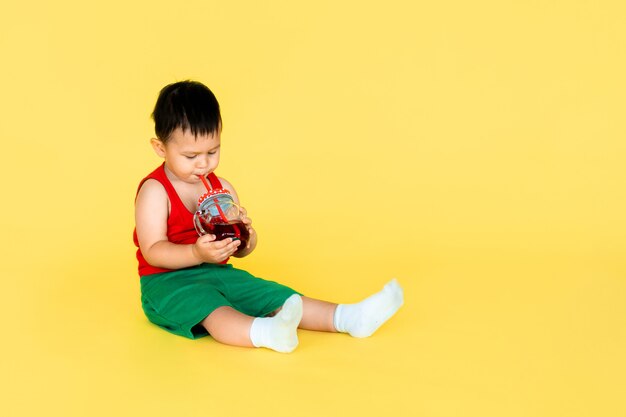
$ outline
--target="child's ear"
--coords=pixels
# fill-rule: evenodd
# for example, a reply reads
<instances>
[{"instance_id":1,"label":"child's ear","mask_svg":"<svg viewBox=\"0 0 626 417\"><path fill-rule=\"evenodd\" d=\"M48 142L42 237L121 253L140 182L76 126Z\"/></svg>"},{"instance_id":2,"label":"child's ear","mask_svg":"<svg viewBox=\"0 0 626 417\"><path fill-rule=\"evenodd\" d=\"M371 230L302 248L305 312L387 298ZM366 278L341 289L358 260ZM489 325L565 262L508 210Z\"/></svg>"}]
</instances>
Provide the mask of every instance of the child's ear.
<instances>
[{"instance_id":1,"label":"child's ear","mask_svg":"<svg viewBox=\"0 0 626 417\"><path fill-rule=\"evenodd\" d=\"M164 158L165 156L165 146L163 142L156 138L152 138L150 141L153 148L156 154L160 157Z\"/></svg>"}]
</instances>

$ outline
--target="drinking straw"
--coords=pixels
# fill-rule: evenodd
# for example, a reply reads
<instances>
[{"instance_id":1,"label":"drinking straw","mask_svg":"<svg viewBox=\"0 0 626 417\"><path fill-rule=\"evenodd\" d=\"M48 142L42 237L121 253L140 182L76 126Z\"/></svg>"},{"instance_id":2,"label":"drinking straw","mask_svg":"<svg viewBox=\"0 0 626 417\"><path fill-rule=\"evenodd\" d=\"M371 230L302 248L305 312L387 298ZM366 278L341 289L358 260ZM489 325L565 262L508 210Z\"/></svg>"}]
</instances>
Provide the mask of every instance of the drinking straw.
<instances>
[{"instance_id":1,"label":"drinking straw","mask_svg":"<svg viewBox=\"0 0 626 417\"><path fill-rule=\"evenodd\" d=\"M198 175L198 176L201 180L205 186L208 192L212 191L212 189L210 185L208 183L205 177L201 175Z\"/></svg>"},{"instance_id":2,"label":"drinking straw","mask_svg":"<svg viewBox=\"0 0 626 417\"><path fill-rule=\"evenodd\" d=\"M221 218L224 223L228 223L227 217L226 217L219 204L218 205L218 200L215 196L214 201L217 209ZM199 177L205 186L205 187L209 192L213 190L212 189L208 183L205 177L201 175L197 176Z\"/></svg>"},{"instance_id":3,"label":"drinking straw","mask_svg":"<svg viewBox=\"0 0 626 417\"><path fill-rule=\"evenodd\" d=\"M218 203L218 199L214 197L214 201L217 209L221 218L224 223L228 223L228 221L226 217L219 204Z\"/></svg>"}]
</instances>

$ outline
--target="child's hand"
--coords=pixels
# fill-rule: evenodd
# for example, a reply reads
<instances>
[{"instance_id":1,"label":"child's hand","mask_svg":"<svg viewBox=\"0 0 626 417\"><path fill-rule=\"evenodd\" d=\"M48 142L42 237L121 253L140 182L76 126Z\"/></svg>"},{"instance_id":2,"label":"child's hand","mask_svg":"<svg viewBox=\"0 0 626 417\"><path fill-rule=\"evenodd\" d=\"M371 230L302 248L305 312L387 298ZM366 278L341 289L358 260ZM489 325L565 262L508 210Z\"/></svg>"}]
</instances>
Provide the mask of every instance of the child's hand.
<instances>
[{"instance_id":1,"label":"child's hand","mask_svg":"<svg viewBox=\"0 0 626 417\"><path fill-rule=\"evenodd\" d=\"M252 228L251 223L252 225L252 221L247 215L247 211L244 207L240 207L241 219L248 231L250 236L247 243L246 248L248 248L249 249L253 240L253 235L255 234L255 230Z\"/></svg>"},{"instance_id":2,"label":"child's hand","mask_svg":"<svg viewBox=\"0 0 626 417\"><path fill-rule=\"evenodd\" d=\"M194 245L192 245L192 251L194 255L199 261L209 263L220 263L224 261L234 254L242 241L229 238L219 241L215 241L216 237L215 235L208 234L199 237Z\"/></svg>"}]
</instances>

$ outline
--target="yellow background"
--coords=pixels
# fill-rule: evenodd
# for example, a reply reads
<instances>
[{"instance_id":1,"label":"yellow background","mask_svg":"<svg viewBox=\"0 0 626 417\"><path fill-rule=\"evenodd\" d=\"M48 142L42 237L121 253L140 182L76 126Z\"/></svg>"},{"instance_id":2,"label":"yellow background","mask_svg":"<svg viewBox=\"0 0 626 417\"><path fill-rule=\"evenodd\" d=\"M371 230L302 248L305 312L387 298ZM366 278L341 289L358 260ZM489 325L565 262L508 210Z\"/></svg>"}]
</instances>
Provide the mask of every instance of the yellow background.
<instances>
[{"instance_id":1,"label":"yellow background","mask_svg":"<svg viewBox=\"0 0 626 417\"><path fill-rule=\"evenodd\" d=\"M626 268L626 140L626 8L623 1L315 1L223 2L120 1L100 2L4 2L0 10L1 217L0 316L2 321L0 413L4 416L56 415L63 416L254 416L385 415L414 416L625 416ZM406 306L371 339L359 340L343 335L300 332L300 348L291 355L219 345L210 338L190 342L151 326L142 314L132 241L134 195L138 181L160 162L148 145L154 128L148 116L163 85L190 77L208 84L221 102L224 122L222 160L218 173L233 182L259 233L261 243L253 256L234 263L263 277L276 279L314 297L343 302L358 301L396 276L405 288Z\"/></svg>"}]
</instances>

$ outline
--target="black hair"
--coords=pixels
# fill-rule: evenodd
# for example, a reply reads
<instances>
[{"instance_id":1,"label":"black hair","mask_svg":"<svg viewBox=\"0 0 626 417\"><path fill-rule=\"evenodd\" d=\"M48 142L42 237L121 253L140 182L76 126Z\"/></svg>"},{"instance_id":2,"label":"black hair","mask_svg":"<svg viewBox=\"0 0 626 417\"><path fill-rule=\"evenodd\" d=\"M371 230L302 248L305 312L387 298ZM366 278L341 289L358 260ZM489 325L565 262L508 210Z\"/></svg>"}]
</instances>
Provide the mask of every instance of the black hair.
<instances>
[{"instance_id":1,"label":"black hair","mask_svg":"<svg viewBox=\"0 0 626 417\"><path fill-rule=\"evenodd\" d=\"M190 130L194 136L215 134L221 129L222 123L219 104L215 96L208 87L199 82L187 80L167 85L160 92L152 116L155 123L155 132L158 139L165 143L169 140L171 133L179 127L184 131Z\"/></svg>"}]
</instances>

